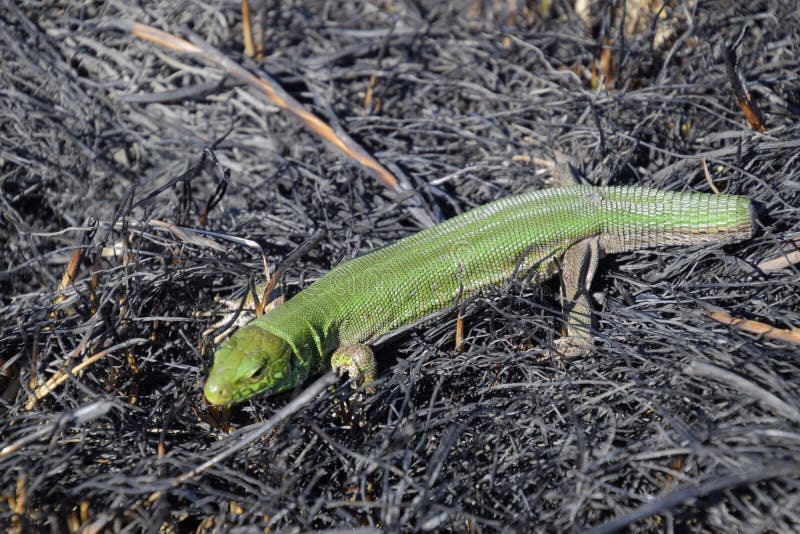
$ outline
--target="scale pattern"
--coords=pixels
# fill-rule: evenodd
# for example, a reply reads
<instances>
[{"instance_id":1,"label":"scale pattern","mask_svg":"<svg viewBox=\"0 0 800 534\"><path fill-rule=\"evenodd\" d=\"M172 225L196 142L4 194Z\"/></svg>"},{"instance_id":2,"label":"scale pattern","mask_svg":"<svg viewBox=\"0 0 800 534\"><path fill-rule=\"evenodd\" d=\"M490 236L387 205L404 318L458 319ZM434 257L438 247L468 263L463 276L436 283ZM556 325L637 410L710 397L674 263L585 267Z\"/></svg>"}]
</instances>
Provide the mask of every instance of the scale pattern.
<instances>
[{"instance_id":1,"label":"scale pattern","mask_svg":"<svg viewBox=\"0 0 800 534\"><path fill-rule=\"evenodd\" d=\"M532 192L495 201L357 258L343 262L286 303L242 328L218 348L205 390L207 399L216 404L235 402L264 391L283 391L304 381L310 373L329 368L332 353L343 346L348 353L364 353L363 345L389 332L449 308L484 289L507 282L511 277L531 275L534 281L554 273L556 263L573 244L595 237L600 248L610 253L670 245L731 241L748 238L754 229L751 201L739 196L671 192L635 187L570 186ZM371 356L366 361L366 367L375 367Z\"/></svg>"},{"instance_id":2,"label":"scale pattern","mask_svg":"<svg viewBox=\"0 0 800 534\"><path fill-rule=\"evenodd\" d=\"M610 253L651 247L742 239L750 236L752 229L751 201L739 196L672 192L636 187L567 186L508 197L477 208L387 246L342 263L285 304L256 321L282 337L312 337L318 357L326 357L338 344L368 342L388 332L453 306L460 299L505 282L514 274L525 275L533 269L542 276L552 275L556 259L572 244L587 237L600 236L603 249Z\"/></svg>"}]
</instances>

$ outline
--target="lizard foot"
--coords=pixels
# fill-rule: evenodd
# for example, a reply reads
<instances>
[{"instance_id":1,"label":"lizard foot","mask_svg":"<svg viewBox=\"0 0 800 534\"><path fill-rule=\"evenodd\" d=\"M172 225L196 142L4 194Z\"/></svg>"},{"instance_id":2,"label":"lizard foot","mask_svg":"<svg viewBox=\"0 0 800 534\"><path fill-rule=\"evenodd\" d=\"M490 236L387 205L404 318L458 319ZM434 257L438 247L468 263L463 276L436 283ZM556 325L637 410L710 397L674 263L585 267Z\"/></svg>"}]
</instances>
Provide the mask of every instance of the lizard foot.
<instances>
[{"instance_id":1,"label":"lizard foot","mask_svg":"<svg viewBox=\"0 0 800 534\"><path fill-rule=\"evenodd\" d=\"M331 367L334 373L340 376L347 374L351 381L354 388L358 388L363 386L369 386L375 379L377 365L372 351L367 345L361 344L347 344L339 347L333 354L331 358ZM365 391L369 395L374 394L374 388L367 387Z\"/></svg>"},{"instance_id":2,"label":"lizard foot","mask_svg":"<svg viewBox=\"0 0 800 534\"><path fill-rule=\"evenodd\" d=\"M557 352L564 356L571 357L585 356L590 353L593 348L593 344L590 338L568 335L555 340L554 341L554 345Z\"/></svg>"},{"instance_id":3,"label":"lizard foot","mask_svg":"<svg viewBox=\"0 0 800 534\"><path fill-rule=\"evenodd\" d=\"M333 372L340 376L347 374L350 379L353 388L366 387L364 391L367 395L372 395L376 391L370 385L375 379L377 365L372 350L364 344L347 344L339 347L331 357L331 365ZM365 397L360 393L353 393L347 400L337 402L332 413L333 417L354 426L363 428L366 424L367 419L362 404Z\"/></svg>"}]
</instances>

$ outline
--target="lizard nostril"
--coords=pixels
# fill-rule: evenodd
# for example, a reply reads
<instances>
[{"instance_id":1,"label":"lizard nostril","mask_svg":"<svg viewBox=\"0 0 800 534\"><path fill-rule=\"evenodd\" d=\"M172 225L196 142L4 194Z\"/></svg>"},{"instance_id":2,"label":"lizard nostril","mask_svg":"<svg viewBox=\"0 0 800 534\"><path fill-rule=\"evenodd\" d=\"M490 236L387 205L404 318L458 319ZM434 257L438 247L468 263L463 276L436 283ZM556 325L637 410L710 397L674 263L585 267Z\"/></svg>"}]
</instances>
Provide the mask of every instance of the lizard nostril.
<instances>
[{"instance_id":1,"label":"lizard nostril","mask_svg":"<svg viewBox=\"0 0 800 534\"><path fill-rule=\"evenodd\" d=\"M208 402L214 405L224 404L230 400L230 389L219 384L208 380L204 388L204 395Z\"/></svg>"}]
</instances>

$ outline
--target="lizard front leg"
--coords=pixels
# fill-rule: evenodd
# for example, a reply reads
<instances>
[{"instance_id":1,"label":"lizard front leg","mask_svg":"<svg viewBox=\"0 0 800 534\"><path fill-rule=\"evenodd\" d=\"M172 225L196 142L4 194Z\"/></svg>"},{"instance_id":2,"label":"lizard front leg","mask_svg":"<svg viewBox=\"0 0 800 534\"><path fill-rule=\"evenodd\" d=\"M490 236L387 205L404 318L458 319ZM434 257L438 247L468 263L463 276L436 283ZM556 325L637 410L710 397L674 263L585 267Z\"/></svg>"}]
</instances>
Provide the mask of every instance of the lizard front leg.
<instances>
[{"instance_id":1,"label":"lizard front leg","mask_svg":"<svg viewBox=\"0 0 800 534\"><path fill-rule=\"evenodd\" d=\"M565 336L555 341L556 350L566 356L582 356L591 351L593 343L591 334L592 318L592 310L589 295L590 286L598 263L600 250L598 237L592 237L578 242L567 250L564 255L561 267L561 275L562 305L567 319L566 332Z\"/></svg>"},{"instance_id":2,"label":"lizard front leg","mask_svg":"<svg viewBox=\"0 0 800 534\"><path fill-rule=\"evenodd\" d=\"M367 345L354 343L341 345L333 354L331 358L331 367L334 373L340 376L346 373L353 382L354 387L368 386L375 380L377 365L373 352ZM368 387L366 391L370 394L374 393L374 388ZM359 376L362 378L356 381Z\"/></svg>"}]
</instances>

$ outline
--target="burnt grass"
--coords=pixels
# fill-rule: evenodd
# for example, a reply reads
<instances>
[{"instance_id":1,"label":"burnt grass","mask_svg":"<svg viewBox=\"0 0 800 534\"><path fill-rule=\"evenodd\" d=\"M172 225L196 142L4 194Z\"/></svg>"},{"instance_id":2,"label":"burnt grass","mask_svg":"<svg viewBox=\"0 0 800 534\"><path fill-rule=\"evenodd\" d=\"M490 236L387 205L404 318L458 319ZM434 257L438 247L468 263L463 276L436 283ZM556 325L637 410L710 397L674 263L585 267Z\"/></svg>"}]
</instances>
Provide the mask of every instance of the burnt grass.
<instances>
[{"instance_id":1,"label":"burnt grass","mask_svg":"<svg viewBox=\"0 0 800 534\"><path fill-rule=\"evenodd\" d=\"M794 1L625 2L576 10L573 2L558 0L545 12L538 2L251 2L252 22L263 30L263 59L244 57L239 2L2 2L0 26L0 524L14 531L227 531L238 527L281 532L327 529L484 532L497 531L792 531L800 529L800 347L718 323L705 310L708 305L782 330L800 327L800 273L795 265L765 273L758 262L795 250L800 231L800 25ZM427 217L437 221L503 196L545 186L545 165L557 151L573 157L591 183L653 187L746 195L759 203L758 235L741 243L644 251L605 257L591 288L598 314L596 349L585 358L558 359L551 344L560 326L556 281L537 287L513 284L474 300L466 309L464 347L454 349L455 314L450 313L378 346L379 379L374 396L350 403L348 385L320 393L275 424L264 424L303 391L255 398L226 410L210 410L201 393L215 344L205 331L224 307L217 298L239 297L264 278L264 262L285 267L275 292L290 297L340 261L414 233ZM202 60L168 51L113 27L119 21L138 21L184 37L194 33L251 72L266 72L322 120L348 134L409 184L412 201L395 193L242 83ZM731 81L761 114L761 125L747 122ZM176 478L239 444L240 450L186 480ZM36 401L36 390L53 375L64 379ZM252 430L264 435L243 444Z\"/></svg>"}]
</instances>

